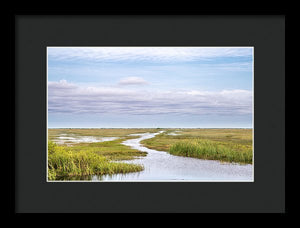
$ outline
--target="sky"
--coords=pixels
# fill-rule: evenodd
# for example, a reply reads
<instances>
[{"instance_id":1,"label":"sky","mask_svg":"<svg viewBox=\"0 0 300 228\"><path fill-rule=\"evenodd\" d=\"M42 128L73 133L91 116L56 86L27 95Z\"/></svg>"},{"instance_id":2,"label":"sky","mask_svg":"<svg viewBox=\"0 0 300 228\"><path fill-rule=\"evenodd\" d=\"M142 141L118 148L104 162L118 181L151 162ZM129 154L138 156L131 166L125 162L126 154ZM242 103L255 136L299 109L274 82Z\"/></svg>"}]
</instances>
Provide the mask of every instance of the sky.
<instances>
[{"instance_id":1,"label":"sky","mask_svg":"<svg viewBox=\"0 0 300 228\"><path fill-rule=\"evenodd\" d=\"M48 128L252 128L253 76L253 47L248 47L47 47L48 61Z\"/></svg>"}]
</instances>

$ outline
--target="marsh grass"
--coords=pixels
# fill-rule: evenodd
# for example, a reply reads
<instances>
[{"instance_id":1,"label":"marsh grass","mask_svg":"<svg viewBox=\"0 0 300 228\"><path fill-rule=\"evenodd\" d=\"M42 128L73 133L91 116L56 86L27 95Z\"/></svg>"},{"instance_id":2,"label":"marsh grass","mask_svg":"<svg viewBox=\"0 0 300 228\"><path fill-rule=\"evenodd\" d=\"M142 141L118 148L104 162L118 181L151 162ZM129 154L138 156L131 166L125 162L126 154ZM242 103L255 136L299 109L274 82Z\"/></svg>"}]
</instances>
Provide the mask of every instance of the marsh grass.
<instances>
[{"instance_id":1,"label":"marsh grass","mask_svg":"<svg viewBox=\"0 0 300 228\"><path fill-rule=\"evenodd\" d=\"M58 136L62 134L68 135L79 136L85 136L106 137L124 137L129 135L130 134L143 133L147 132L154 133L158 131L158 129L141 129L143 128L138 129L128 128L129 129L123 128L110 128L112 129L101 128L87 129L73 128L67 129L69 128L60 128L56 129L48 129L48 138L51 140L55 139Z\"/></svg>"},{"instance_id":2,"label":"marsh grass","mask_svg":"<svg viewBox=\"0 0 300 228\"><path fill-rule=\"evenodd\" d=\"M252 144L252 129L53 129L48 129L48 180L59 180L75 178L77 180L85 176L122 173L143 171L143 166L139 165L122 163L123 160L129 160L148 155L147 153L136 150L122 144L122 141L133 138L137 138L140 136L128 136L132 134L150 132L152 133L164 130L165 132L154 137L140 142L149 148L162 151L166 151L174 155L216 160L251 164L253 151ZM51 141L63 134L69 136L71 135L77 137L84 136L107 137L119 137L118 139L111 141L87 143L75 143L71 145L58 145ZM180 130L179 135L170 135L168 134Z\"/></svg>"},{"instance_id":3,"label":"marsh grass","mask_svg":"<svg viewBox=\"0 0 300 228\"><path fill-rule=\"evenodd\" d=\"M187 140L180 142L176 143L170 147L169 152L174 155L190 157L205 159L213 160L217 160L229 162L248 163L252 163L252 151L250 150L238 151L234 149L234 147L225 146L220 143L208 140L199 139L197 140Z\"/></svg>"},{"instance_id":4,"label":"marsh grass","mask_svg":"<svg viewBox=\"0 0 300 228\"><path fill-rule=\"evenodd\" d=\"M143 166L139 165L122 163L118 162L113 162L109 159L94 152L90 150L81 150L77 151L70 147L63 146L59 146L51 141L48 141L48 179L51 180L59 179L59 177L68 176L100 175L107 174L123 173L143 171Z\"/></svg>"},{"instance_id":5,"label":"marsh grass","mask_svg":"<svg viewBox=\"0 0 300 228\"><path fill-rule=\"evenodd\" d=\"M138 137L136 137L130 136L132 137L126 137L119 139L111 141L92 143L86 143L74 144L72 147L72 151L77 152L91 152L106 157L107 159L120 161L118 160L131 160L141 156L146 156L147 154L148 153L144 152L138 150L132 149L125 145L121 144L124 140L130 139Z\"/></svg>"},{"instance_id":6,"label":"marsh grass","mask_svg":"<svg viewBox=\"0 0 300 228\"><path fill-rule=\"evenodd\" d=\"M136 150L122 144L122 141L133 138L137 138L140 136L127 136L131 134L150 132L157 132L157 129L77 129L74 128L66 129L60 128L62 129L48 129L48 179L50 180L67 179L71 177L77 179L86 176L97 174L97 175L123 173L143 171L143 166L139 165L123 163L119 161L130 160L147 155L147 153ZM60 136L71 136L79 139L82 136L107 137L119 137L119 138L111 141L82 143L67 143L60 145L55 144L52 140L56 140Z\"/></svg>"},{"instance_id":7,"label":"marsh grass","mask_svg":"<svg viewBox=\"0 0 300 228\"><path fill-rule=\"evenodd\" d=\"M148 148L168 152L174 155L182 156L186 156L204 159L218 160L228 162L234 162L251 164L253 155L252 136L252 129L177 129L170 131L170 128L162 134L160 134L153 138L141 141L141 143ZM171 132L176 130L180 130L180 135L167 135Z\"/></svg>"}]
</instances>

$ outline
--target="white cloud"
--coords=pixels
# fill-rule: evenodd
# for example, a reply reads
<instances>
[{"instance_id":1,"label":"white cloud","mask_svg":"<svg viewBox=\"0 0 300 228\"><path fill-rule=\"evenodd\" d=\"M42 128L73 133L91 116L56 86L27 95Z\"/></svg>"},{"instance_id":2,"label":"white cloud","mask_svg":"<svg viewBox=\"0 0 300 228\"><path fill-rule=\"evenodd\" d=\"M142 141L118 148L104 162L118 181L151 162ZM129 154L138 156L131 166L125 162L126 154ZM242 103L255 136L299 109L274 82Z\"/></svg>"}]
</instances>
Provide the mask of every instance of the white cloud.
<instances>
[{"instance_id":1,"label":"white cloud","mask_svg":"<svg viewBox=\"0 0 300 228\"><path fill-rule=\"evenodd\" d=\"M118 84L121 85L145 85L150 84L142 78L140 77L127 77L122 79L121 79Z\"/></svg>"},{"instance_id":2,"label":"white cloud","mask_svg":"<svg viewBox=\"0 0 300 228\"><path fill-rule=\"evenodd\" d=\"M114 87L84 87L69 83L64 80L59 82L48 82L48 107L49 113L66 113L113 114L151 115L162 114L182 114L205 115L240 115L252 113L252 92L247 90L225 90L217 92L200 91L196 90L188 91L148 91L144 89L136 90L132 90Z\"/></svg>"},{"instance_id":3,"label":"white cloud","mask_svg":"<svg viewBox=\"0 0 300 228\"><path fill-rule=\"evenodd\" d=\"M98 61L96 60L121 61L144 60L151 61L191 61L199 59L209 59L217 57L229 57L252 56L252 47L183 47L48 47L48 54L50 58L60 60L83 60L81 59Z\"/></svg>"}]
</instances>

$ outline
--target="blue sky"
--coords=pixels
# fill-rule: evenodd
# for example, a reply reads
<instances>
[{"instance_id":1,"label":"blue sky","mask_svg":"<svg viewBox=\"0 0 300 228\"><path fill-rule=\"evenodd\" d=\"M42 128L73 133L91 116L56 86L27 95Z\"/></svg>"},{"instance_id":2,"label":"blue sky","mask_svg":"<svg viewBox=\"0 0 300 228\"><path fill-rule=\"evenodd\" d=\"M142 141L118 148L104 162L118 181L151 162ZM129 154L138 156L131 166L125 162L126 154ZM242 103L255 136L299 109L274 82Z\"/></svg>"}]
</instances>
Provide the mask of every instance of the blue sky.
<instances>
[{"instance_id":1,"label":"blue sky","mask_svg":"<svg viewBox=\"0 0 300 228\"><path fill-rule=\"evenodd\" d=\"M234 47L107 47L48 47L48 128L63 127L153 127L221 127L252 127L252 81L253 71L252 67L253 57L252 47L238 48Z\"/></svg>"}]
</instances>

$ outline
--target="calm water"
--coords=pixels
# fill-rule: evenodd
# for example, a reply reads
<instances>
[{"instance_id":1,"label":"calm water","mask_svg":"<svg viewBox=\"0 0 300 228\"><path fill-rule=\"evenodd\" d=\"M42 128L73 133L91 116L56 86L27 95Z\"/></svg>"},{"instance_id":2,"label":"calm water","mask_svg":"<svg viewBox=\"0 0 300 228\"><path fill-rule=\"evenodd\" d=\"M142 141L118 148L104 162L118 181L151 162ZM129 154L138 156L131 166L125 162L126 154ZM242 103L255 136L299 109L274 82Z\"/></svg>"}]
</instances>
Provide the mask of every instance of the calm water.
<instances>
[{"instance_id":1,"label":"calm water","mask_svg":"<svg viewBox=\"0 0 300 228\"><path fill-rule=\"evenodd\" d=\"M85 178L86 180L99 181L253 181L252 165L241 165L230 163L222 163L217 161L196 159L196 158L183 157L171 155L166 152L158 151L144 147L141 145L140 141L154 137L162 132L152 133L134 134L140 136L140 138L127 140L122 143L124 144L138 150L143 151L148 153L146 157L142 157L131 161L124 161L127 163L142 164L146 170L140 172L125 174L104 175L100 176L90 176Z\"/></svg>"}]
</instances>

